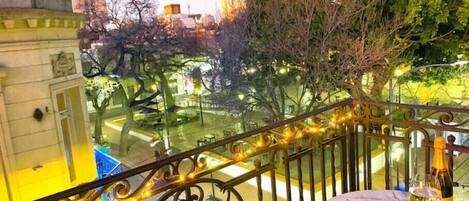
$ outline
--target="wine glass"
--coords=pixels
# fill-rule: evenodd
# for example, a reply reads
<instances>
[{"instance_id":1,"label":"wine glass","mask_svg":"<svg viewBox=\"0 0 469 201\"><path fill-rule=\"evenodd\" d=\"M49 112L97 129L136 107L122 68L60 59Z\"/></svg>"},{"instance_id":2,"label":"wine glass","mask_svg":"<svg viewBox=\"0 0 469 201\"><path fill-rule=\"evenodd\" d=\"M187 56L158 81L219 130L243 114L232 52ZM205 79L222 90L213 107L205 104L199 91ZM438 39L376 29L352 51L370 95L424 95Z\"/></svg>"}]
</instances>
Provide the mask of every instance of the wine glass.
<instances>
[{"instance_id":1,"label":"wine glass","mask_svg":"<svg viewBox=\"0 0 469 201\"><path fill-rule=\"evenodd\" d=\"M410 184L410 190L409 188L410 196L410 201L441 201L442 199L441 189L439 181L437 177L430 174L424 175L422 178L418 173L412 180Z\"/></svg>"}]
</instances>

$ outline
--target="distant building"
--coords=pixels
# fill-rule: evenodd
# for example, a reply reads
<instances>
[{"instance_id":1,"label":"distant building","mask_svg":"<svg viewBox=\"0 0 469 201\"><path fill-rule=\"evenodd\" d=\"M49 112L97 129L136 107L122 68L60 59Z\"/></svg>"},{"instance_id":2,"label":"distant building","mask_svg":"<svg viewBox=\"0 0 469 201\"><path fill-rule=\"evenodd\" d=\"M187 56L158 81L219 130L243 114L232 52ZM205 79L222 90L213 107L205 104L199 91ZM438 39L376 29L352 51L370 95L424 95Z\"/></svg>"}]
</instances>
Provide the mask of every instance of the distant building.
<instances>
[{"instance_id":1,"label":"distant building","mask_svg":"<svg viewBox=\"0 0 469 201\"><path fill-rule=\"evenodd\" d=\"M105 15L107 12L107 5L106 0L74 0L72 1L73 5L73 12L78 13L83 13L85 12L87 7L89 6L93 6L99 14Z\"/></svg>"},{"instance_id":2,"label":"distant building","mask_svg":"<svg viewBox=\"0 0 469 201\"><path fill-rule=\"evenodd\" d=\"M214 17L210 15L203 14L182 14L180 9L180 5L178 4L170 4L164 6L164 14L163 18L168 21L170 21L171 25L176 28L191 29L193 30L198 29L213 29L216 23Z\"/></svg>"},{"instance_id":3,"label":"distant building","mask_svg":"<svg viewBox=\"0 0 469 201\"><path fill-rule=\"evenodd\" d=\"M1 0L0 5L0 201L28 201L37 199L96 179L97 175L93 149L92 139L90 135L88 115L86 111L84 85L76 31L82 27L86 16L72 12L72 0Z\"/></svg>"},{"instance_id":4,"label":"distant building","mask_svg":"<svg viewBox=\"0 0 469 201\"><path fill-rule=\"evenodd\" d=\"M181 12L180 5L178 4L169 4L164 6L164 14L167 15L174 15L181 14Z\"/></svg>"}]
</instances>

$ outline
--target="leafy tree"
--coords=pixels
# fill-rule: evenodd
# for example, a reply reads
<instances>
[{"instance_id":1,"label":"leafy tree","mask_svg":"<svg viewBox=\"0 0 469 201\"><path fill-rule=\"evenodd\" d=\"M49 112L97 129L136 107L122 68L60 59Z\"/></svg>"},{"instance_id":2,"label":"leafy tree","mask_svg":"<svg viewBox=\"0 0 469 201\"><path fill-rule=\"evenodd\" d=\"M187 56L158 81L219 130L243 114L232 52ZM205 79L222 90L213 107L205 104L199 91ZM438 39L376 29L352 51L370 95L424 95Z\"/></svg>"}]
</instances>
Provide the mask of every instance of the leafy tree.
<instances>
[{"instance_id":1,"label":"leafy tree","mask_svg":"<svg viewBox=\"0 0 469 201\"><path fill-rule=\"evenodd\" d=\"M262 60L270 62L264 58L276 59L303 68L307 75L304 81L312 91L320 93L326 91L345 90L355 97L381 99L384 87L398 64L405 63L415 66L439 63L445 64L468 59L468 42L467 37L469 8L467 0L437 0L423 1L419 0L355 1L271 1L247 0L240 8L244 12L236 11L238 15L230 15L230 21L244 20L241 32L245 33L244 40L240 40L246 50L243 57L256 61ZM467 65L456 68L430 68L423 73L412 73L407 79L432 83L445 83L448 79L463 75L468 71ZM372 76L372 82L369 92L363 90L362 79L367 72Z\"/></svg>"},{"instance_id":2,"label":"leafy tree","mask_svg":"<svg viewBox=\"0 0 469 201\"><path fill-rule=\"evenodd\" d=\"M394 15L404 20L405 23L402 29L410 33L410 45L403 54L404 58L414 67L431 64L447 64L452 63L458 60L469 60L469 38L468 34L469 28L468 24L469 14L469 0L430 0L426 1L416 0L398 0L396 1L387 1L386 4L390 15ZM444 66L442 67L429 68L424 71L412 73L402 78L403 81L410 80L431 84L444 84L450 79L459 77L469 72L469 66L458 66L452 67Z\"/></svg>"},{"instance_id":3,"label":"leafy tree","mask_svg":"<svg viewBox=\"0 0 469 201\"><path fill-rule=\"evenodd\" d=\"M86 77L107 76L111 78L119 84L119 88L124 94L124 100L123 107L126 117L121 133L120 140L119 155L125 155L128 150L128 134L131 128L135 125L134 116L134 112L150 104L153 99L160 93L156 91L151 90L147 80L152 80L152 75L148 74L149 63L152 63L149 59L154 53L168 50L160 44L168 44L167 47L174 36L168 29L168 25L164 22L156 18L154 5L149 0L138 0L120 1L114 0L109 14L104 16L94 10L94 6L90 5L87 11L88 23L80 34L82 41L87 41L94 44L103 44L94 48L84 49L82 52L86 61L90 62L89 68L84 73Z\"/></svg>"},{"instance_id":4,"label":"leafy tree","mask_svg":"<svg viewBox=\"0 0 469 201\"><path fill-rule=\"evenodd\" d=\"M211 86L215 86L215 91L220 91L213 100L238 108L250 108L255 107L267 112L272 120L284 119L289 106L294 105L292 114L298 114L312 109L328 99L325 95L335 95L330 93L321 94L323 91L307 86L309 77L305 75L304 62L300 62L275 49L277 47L268 47L268 45L276 45L281 46L285 42L279 40L292 40L288 37L268 26L282 22L282 16L266 16L266 12L275 12L276 7L270 4L274 2L258 1L241 1L237 3L229 2L230 9L225 9L224 17L219 27L219 33L217 39L220 51L215 56L218 62L214 69L207 74L213 78ZM248 107L237 107L236 100L241 105L251 105ZM244 96L243 100L239 101L238 96Z\"/></svg>"},{"instance_id":5,"label":"leafy tree","mask_svg":"<svg viewBox=\"0 0 469 201\"><path fill-rule=\"evenodd\" d=\"M99 76L92 78L86 80L85 85L86 93L88 97L91 101L92 105L96 112L96 116L94 133L95 141L99 144L103 144L102 129L103 120L103 116L106 110L115 91L119 88L119 83L106 77Z\"/></svg>"},{"instance_id":6,"label":"leafy tree","mask_svg":"<svg viewBox=\"0 0 469 201\"><path fill-rule=\"evenodd\" d=\"M126 155L128 147L128 134L131 128L136 125L133 117L135 112L147 108L154 103L153 100L160 94L160 90L152 89L155 83L159 83L167 101L170 122L176 121L175 106L175 101L170 89L167 76L185 66L193 56L198 55L200 44L197 37L186 33L183 27L174 26L171 22L156 15L156 5L150 0L111 0L109 12L105 16L95 10L92 4L88 5L87 14L88 22L86 26L80 33L83 49L83 59L89 63L88 67L84 73L86 77L108 76L117 82L124 95L123 108L127 116L120 137L120 155Z\"/></svg>"},{"instance_id":7,"label":"leafy tree","mask_svg":"<svg viewBox=\"0 0 469 201\"><path fill-rule=\"evenodd\" d=\"M277 0L247 0L233 16L224 20L220 28L220 52L221 79L226 78L225 86L231 90L246 91L263 108L270 111L273 117L279 119L283 118L286 100L297 103L303 103L302 107L296 107L298 112L305 111L327 99L323 95L343 90L358 98L371 98L380 99L382 90L390 76L394 65L401 62L400 55L408 45L406 41L406 35L400 32L402 21L391 16L386 16L381 1L361 1L357 0L343 1L335 1L321 0L317 1ZM373 77L371 94L367 94L362 88L362 78L365 73L371 73ZM300 92L295 96L289 96L290 86L300 86ZM278 71L283 68L290 69L283 78ZM252 75L248 73L252 68L258 73Z\"/></svg>"}]
</instances>

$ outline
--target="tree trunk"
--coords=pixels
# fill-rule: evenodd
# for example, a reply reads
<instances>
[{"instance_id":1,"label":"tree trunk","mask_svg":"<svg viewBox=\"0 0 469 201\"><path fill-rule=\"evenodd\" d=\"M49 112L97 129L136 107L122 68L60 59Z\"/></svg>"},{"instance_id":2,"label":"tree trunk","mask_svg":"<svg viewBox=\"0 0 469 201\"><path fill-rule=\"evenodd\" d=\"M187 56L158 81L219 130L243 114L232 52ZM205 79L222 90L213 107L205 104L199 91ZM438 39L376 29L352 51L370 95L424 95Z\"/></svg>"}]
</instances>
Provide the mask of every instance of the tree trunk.
<instances>
[{"instance_id":1,"label":"tree trunk","mask_svg":"<svg viewBox=\"0 0 469 201\"><path fill-rule=\"evenodd\" d=\"M285 95L286 91L281 87L283 86L280 86L279 89L281 101L281 108L279 120L284 120L285 118L286 108L286 104Z\"/></svg>"},{"instance_id":2,"label":"tree trunk","mask_svg":"<svg viewBox=\"0 0 469 201\"><path fill-rule=\"evenodd\" d=\"M380 100L384 99L382 97L383 90L387 82L382 80L385 78L377 77L373 76L373 83L370 94L373 99L376 100Z\"/></svg>"},{"instance_id":3,"label":"tree trunk","mask_svg":"<svg viewBox=\"0 0 469 201\"><path fill-rule=\"evenodd\" d=\"M391 68L389 69L378 71L376 71L372 73L373 81L373 83L370 94L373 99L376 100L382 100L382 93L385 86L388 82L392 75L392 70Z\"/></svg>"},{"instance_id":4,"label":"tree trunk","mask_svg":"<svg viewBox=\"0 0 469 201\"><path fill-rule=\"evenodd\" d=\"M133 109L127 106L124 106L126 111L126 119L124 124L122 128L120 139L119 154L120 156L124 156L127 154L128 150L128 136L134 120L133 117Z\"/></svg>"},{"instance_id":5,"label":"tree trunk","mask_svg":"<svg viewBox=\"0 0 469 201\"><path fill-rule=\"evenodd\" d=\"M103 116L103 112L97 110L95 123L95 127L94 132L95 142L100 145L102 145L104 141L102 136L102 132Z\"/></svg>"},{"instance_id":6,"label":"tree trunk","mask_svg":"<svg viewBox=\"0 0 469 201\"><path fill-rule=\"evenodd\" d=\"M369 99L369 98L368 94L364 91L363 90L361 85L357 86L353 84L349 84L351 85L346 86L346 89L350 95L354 98L359 99Z\"/></svg>"},{"instance_id":7,"label":"tree trunk","mask_svg":"<svg viewBox=\"0 0 469 201\"><path fill-rule=\"evenodd\" d=\"M166 101L168 120L170 122L167 122L171 125L175 124L177 120L176 107L175 98L173 97L169 83L163 72L158 71L157 74L160 80L160 84L162 85L163 91Z\"/></svg>"}]
</instances>

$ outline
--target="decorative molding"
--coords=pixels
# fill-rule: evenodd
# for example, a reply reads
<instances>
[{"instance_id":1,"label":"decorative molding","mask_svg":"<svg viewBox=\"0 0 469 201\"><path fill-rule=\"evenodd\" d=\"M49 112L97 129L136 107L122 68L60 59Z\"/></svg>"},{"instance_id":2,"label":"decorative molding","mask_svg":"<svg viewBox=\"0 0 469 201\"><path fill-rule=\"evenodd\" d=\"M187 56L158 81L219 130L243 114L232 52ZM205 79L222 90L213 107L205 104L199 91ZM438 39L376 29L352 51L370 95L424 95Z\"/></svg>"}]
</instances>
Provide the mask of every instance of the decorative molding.
<instances>
[{"instance_id":1,"label":"decorative molding","mask_svg":"<svg viewBox=\"0 0 469 201\"><path fill-rule=\"evenodd\" d=\"M54 19L54 27L60 27L60 20L58 19Z\"/></svg>"},{"instance_id":2,"label":"decorative molding","mask_svg":"<svg viewBox=\"0 0 469 201\"><path fill-rule=\"evenodd\" d=\"M85 20L85 16L81 14L66 12L53 11L40 9L14 9L0 8L0 22L4 26L0 26L0 30L4 29L8 29L35 28L72 28L77 29L81 28L83 23Z\"/></svg>"},{"instance_id":3,"label":"decorative molding","mask_svg":"<svg viewBox=\"0 0 469 201\"><path fill-rule=\"evenodd\" d=\"M83 28L85 22L81 21L64 19L52 19L48 18L42 19L34 18L30 18L28 19L6 19L0 20L0 21L3 25L3 27L0 26L0 30L3 29L7 29L32 28L65 28L78 29Z\"/></svg>"},{"instance_id":4,"label":"decorative molding","mask_svg":"<svg viewBox=\"0 0 469 201\"><path fill-rule=\"evenodd\" d=\"M16 28L15 27L15 20L3 20L3 25L4 23L5 28L10 29Z\"/></svg>"},{"instance_id":5,"label":"decorative molding","mask_svg":"<svg viewBox=\"0 0 469 201\"><path fill-rule=\"evenodd\" d=\"M38 20L36 19L27 19L27 21L29 28L36 28L38 24Z\"/></svg>"},{"instance_id":6,"label":"decorative molding","mask_svg":"<svg viewBox=\"0 0 469 201\"><path fill-rule=\"evenodd\" d=\"M50 25L51 21L50 19L44 19L44 26L45 28L49 28L51 24Z\"/></svg>"},{"instance_id":7,"label":"decorative molding","mask_svg":"<svg viewBox=\"0 0 469 201\"><path fill-rule=\"evenodd\" d=\"M55 78L76 74L76 69L74 55L75 54L71 53L60 52L59 54L50 56L51 60L53 76Z\"/></svg>"}]
</instances>

